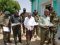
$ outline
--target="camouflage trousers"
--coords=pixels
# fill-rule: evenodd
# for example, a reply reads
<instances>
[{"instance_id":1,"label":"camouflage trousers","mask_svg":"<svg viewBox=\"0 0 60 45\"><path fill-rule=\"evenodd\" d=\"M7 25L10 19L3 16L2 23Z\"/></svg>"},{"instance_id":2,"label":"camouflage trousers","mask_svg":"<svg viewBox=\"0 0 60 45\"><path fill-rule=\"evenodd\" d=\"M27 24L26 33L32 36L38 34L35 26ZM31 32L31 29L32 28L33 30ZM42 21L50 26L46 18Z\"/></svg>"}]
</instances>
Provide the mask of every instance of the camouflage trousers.
<instances>
[{"instance_id":1,"label":"camouflage trousers","mask_svg":"<svg viewBox=\"0 0 60 45\"><path fill-rule=\"evenodd\" d=\"M46 28L41 27L40 30L41 28L40 38L41 36L41 43L39 44L43 45L47 39L48 41L49 39L49 32L48 27Z\"/></svg>"},{"instance_id":2,"label":"camouflage trousers","mask_svg":"<svg viewBox=\"0 0 60 45\"><path fill-rule=\"evenodd\" d=\"M33 36L36 32L36 35L39 35L39 26L34 26L33 32Z\"/></svg>"},{"instance_id":3,"label":"camouflage trousers","mask_svg":"<svg viewBox=\"0 0 60 45\"><path fill-rule=\"evenodd\" d=\"M32 30L26 30L26 39L27 45L29 45L32 37Z\"/></svg>"},{"instance_id":4,"label":"camouflage trousers","mask_svg":"<svg viewBox=\"0 0 60 45\"><path fill-rule=\"evenodd\" d=\"M7 42L10 41L10 32L4 32L3 30L3 38L5 44Z\"/></svg>"}]
</instances>

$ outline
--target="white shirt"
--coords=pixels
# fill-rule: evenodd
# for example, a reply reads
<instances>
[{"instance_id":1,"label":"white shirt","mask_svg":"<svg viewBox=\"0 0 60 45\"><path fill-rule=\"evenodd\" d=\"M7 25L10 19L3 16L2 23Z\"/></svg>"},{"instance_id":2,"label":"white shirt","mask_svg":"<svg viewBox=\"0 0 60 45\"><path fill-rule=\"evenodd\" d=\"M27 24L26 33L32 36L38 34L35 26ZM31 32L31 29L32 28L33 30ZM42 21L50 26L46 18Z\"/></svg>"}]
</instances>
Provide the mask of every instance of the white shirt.
<instances>
[{"instance_id":1,"label":"white shirt","mask_svg":"<svg viewBox=\"0 0 60 45\"><path fill-rule=\"evenodd\" d=\"M43 26L53 26L53 25L50 21L50 17L48 16L46 17L40 17L39 22L40 25Z\"/></svg>"},{"instance_id":2,"label":"white shirt","mask_svg":"<svg viewBox=\"0 0 60 45\"><path fill-rule=\"evenodd\" d=\"M29 30L33 30L33 29L35 25L38 25L38 23L36 23L34 17L31 16L30 20L28 17L25 18L24 23L25 28L27 28Z\"/></svg>"}]
</instances>

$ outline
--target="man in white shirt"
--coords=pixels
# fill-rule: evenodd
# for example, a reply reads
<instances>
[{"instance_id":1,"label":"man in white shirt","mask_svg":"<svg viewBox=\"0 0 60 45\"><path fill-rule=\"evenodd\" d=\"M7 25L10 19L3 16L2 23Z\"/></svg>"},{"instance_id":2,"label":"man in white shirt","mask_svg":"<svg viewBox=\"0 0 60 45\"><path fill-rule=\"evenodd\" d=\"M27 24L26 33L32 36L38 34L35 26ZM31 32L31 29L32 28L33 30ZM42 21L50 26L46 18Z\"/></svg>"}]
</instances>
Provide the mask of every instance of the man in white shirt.
<instances>
[{"instance_id":1,"label":"man in white shirt","mask_svg":"<svg viewBox=\"0 0 60 45\"><path fill-rule=\"evenodd\" d=\"M37 22L36 24L34 17L33 18L29 12L28 18L27 16L24 21L24 25L27 30L26 29L26 34L27 44L29 44L28 40L29 41L30 41L32 37L32 31L35 25L39 24Z\"/></svg>"},{"instance_id":2,"label":"man in white shirt","mask_svg":"<svg viewBox=\"0 0 60 45\"><path fill-rule=\"evenodd\" d=\"M51 23L50 22L49 10L45 10L44 13L44 17L40 17L39 22L39 23L41 27L41 45L43 45L44 44L47 39L48 41L48 35L49 31L47 26Z\"/></svg>"}]
</instances>

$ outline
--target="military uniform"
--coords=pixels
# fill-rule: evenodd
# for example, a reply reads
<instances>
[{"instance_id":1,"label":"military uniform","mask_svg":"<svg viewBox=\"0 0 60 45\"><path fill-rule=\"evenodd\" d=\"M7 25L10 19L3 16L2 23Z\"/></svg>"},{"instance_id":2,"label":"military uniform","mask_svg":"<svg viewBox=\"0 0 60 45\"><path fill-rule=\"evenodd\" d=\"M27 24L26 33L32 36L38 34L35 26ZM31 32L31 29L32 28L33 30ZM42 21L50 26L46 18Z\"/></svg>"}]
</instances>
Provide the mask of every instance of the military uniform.
<instances>
[{"instance_id":1,"label":"military uniform","mask_svg":"<svg viewBox=\"0 0 60 45\"><path fill-rule=\"evenodd\" d=\"M58 29L58 17L56 16L56 13L54 11L52 11L51 15L50 15L50 22L54 24L54 27L55 27L55 33L57 32L57 29ZM51 31L51 32L53 32ZM51 29L52 30L52 29Z\"/></svg>"},{"instance_id":2,"label":"military uniform","mask_svg":"<svg viewBox=\"0 0 60 45\"><path fill-rule=\"evenodd\" d=\"M55 45L55 42L54 42L56 40L54 39L56 34L57 34L58 26L60 24L58 22L59 22L59 20L58 17L56 15L53 11L52 14L50 15L51 23L53 23L54 24L54 27L50 27L50 35L52 35L53 34L53 37L51 38L51 36L50 37L51 42L53 45ZM53 39L52 38L53 38ZM52 40L51 39L52 39Z\"/></svg>"},{"instance_id":3,"label":"military uniform","mask_svg":"<svg viewBox=\"0 0 60 45\"><path fill-rule=\"evenodd\" d=\"M17 44L17 35L20 43L21 43L21 30L20 21L21 21L19 16L12 15L10 21L11 19L11 26L12 24L16 24L18 25L13 25L12 27L13 33L15 44ZM17 24L18 23L20 24Z\"/></svg>"},{"instance_id":4,"label":"military uniform","mask_svg":"<svg viewBox=\"0 0 60 45\"><path fill-rule=\"evenodd\" d=\"M35 31L37 36L39 33L39 26L35 26L33 32L34 35ZM37 15L35 16L34 17L35 20L38 24L39 18L39 16Z\"/></svg>"},{"instance_id":5,"label":"military uniform","mask_svg":"<svg viewBox=\"0 0 60 45\"><path fill-rule=\"evenodd\" d=\"M49 35L49 30L48 29L50 28L47 26L46 25L48 25L49 22L51 22L49 21L50 20L49 17L41 17L39 18L40 29L42 30L40 32L41 35L40 36L41 37L41 45L43 45L45 43L45 41L49 39L49 36L48 36ZM44 26L45 25L45 26Z\"/></svg>"},{"instance_id":6,"label":"military uniform","mask_svg":"<svg viewBox=\"0 0 60 45\"><path fill-rule=\"evenodd\" d=\"M26 13L21 13L21 15L20 16L23 28L23 33L27 32L26 31L25 26L24 28L24 23L25 17L29 16L28 15L27 11Z\"/></svg>"},{"instance_id":7,"label":"military uniform","mask_svg":"<svg viewBox=\"0 0 60 45\"><path fill-rule=\"evenodd\" d=\"M8 16L4 15L3 16L3 21L2 19L3 23L3 36L4 42L10 42L10 35L11 31L9 27L10 27L9 21L10 19ZM9 30L7 31L4 30L4 27L8 27Z\"/></svg>"}]
</instances>

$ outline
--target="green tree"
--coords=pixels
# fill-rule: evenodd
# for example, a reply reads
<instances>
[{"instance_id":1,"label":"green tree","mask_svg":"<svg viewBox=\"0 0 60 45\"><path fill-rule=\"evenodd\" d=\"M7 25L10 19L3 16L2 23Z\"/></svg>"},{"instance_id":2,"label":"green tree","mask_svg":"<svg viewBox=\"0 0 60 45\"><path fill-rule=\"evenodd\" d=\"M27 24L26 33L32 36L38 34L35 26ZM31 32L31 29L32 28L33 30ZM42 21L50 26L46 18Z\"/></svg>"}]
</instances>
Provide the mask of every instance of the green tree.
<instances>
[{"instance_id":1,"label":"green tree","mask_svg":"<svg viewBox=\"0 0 60 45\"><path fill-rule=\"evenodd\" d=\"M18 2L14 0L0 0L0 10L5 11L10 11L8 12L13 13L17 10L18 12L20 10L20 6Z\"/></svg>"}]
</instances>

